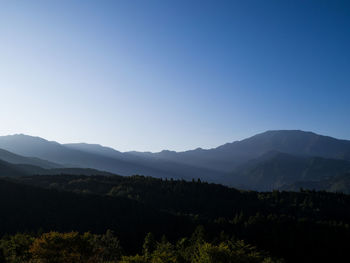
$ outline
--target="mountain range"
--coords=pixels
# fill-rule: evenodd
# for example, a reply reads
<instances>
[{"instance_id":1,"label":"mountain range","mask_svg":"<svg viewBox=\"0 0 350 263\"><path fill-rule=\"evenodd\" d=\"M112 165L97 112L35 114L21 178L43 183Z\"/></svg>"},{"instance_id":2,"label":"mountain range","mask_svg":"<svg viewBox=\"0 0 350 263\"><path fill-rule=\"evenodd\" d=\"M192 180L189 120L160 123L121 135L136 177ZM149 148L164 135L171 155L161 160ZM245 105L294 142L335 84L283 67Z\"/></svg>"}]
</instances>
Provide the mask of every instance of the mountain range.
<instances>
[{"instance_id":1,"label":"mountain range","mask_svg":"<svg viewBox=\"0 0 350 263\"><path fill-rule=\"evenodd\" d=\"M295 184L315 182L327 180L333 177L344 176L350 171L350 141L337 139L299 130L278 130L265 132L243 140L225 144L213 149L196 149L182 152L178 152L165 150L157 153L145 152L121 152L114 149L95 144L78 143L72 144L61 144L36 137L21 134L0 137L0 167L6 167L6 175L10 177L9 167L13 165L17 166L15 175L19 175L18 171L35 174L52 174L68 172L70 170L60 170L64 168L88 168L97 170L92 170L87 174L100 173L98 170L126 176L137 174L161 178L169 178L190 180L199 178L206 181L247 189L265 191L276 189L295 189ZM86 173L84 169L78 170L70 169L74 173Z\"/></svg>"}]
</instances>

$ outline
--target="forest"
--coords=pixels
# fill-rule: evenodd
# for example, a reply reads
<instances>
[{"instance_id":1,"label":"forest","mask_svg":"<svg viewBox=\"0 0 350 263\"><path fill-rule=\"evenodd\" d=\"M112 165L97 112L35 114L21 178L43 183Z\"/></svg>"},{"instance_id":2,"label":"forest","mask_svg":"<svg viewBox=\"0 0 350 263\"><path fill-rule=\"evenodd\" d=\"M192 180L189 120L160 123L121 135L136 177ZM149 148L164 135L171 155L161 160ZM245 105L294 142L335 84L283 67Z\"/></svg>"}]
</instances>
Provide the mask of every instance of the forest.
<instances>
[{"instance_id":1,"label":"forest","mask_svg":"<svg viewBox=\"0 0 350 263\"><path fill-rule=\"evenodd\" d=\"M297 192L277 191L267 192L243 191L217 184L207 183L197 179L190 182L182 180L162 179L140 176L123 177L119 176L100 176L66 175L40 175L0 179L0 207L2 214L0 219L1 247L2 262L322 262L337 262L348 255L350 232L350 196L340 193L330 193L322 191L301 190Z\"/></svg>"}]
</instances>

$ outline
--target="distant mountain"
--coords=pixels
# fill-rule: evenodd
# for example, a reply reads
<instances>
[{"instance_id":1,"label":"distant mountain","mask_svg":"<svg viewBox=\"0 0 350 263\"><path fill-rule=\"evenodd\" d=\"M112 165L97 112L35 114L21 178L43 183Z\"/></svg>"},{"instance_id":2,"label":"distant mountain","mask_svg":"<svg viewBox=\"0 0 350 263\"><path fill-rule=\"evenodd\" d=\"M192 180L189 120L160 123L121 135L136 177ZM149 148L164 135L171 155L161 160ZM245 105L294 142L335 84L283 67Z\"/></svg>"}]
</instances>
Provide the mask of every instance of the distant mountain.
<instances>
[{"instance_id":1,"label":"distant mountain","mask_svg":"<svg viewBox=\"0 0 350 263\"><path fill-rule=\"evenodd\" d=\"M1 161L0 159L0 176L19 176L30 175L30 173L27 173L27 171L25 167L8 163L9 162ZM28 169L30 169L29 167Z\"/></svg>"},{"instance_id":2,"label":"distant mountain","mask_svg":"<svg viewBox=\"0 0 350 263\"><path fill-rule=\"evenodd\" d=\"M72 143L68 144L64 144L63 146L67 147L67 148L81 151L86 152L93 154L97 154L103 156L113 158L120 158L124 159L124 154L112 148L103 146L98 144L77 143L76 143Z\"/></svg>"},{"instance_id":3,"label":"distant mountain","mask_svg":"<svg viewBox=\"0 0 350 263\"><path fill-rule=\"evenodd\" d=\"M145 152L120 152L111 148L95 144L78 143L74 144L60 144L56 142L51 142L41 138L24 135L0 136L0 147L15 154L43 159L66 167L91 168L123 175L130 175L139 174L156 177L166 178L181 178L187 180L194 178L200 178L206 181L226 184L250 189L267 190L277 188L300 181L311 180L320 180L328 176L335 176L348 171L348 161L350 161L350 141L337 139L308 132L296 130L281 130L277 131L268 131L243 140L225 144L216 148L204 150L200 148L183 152L177 152L165 150L157 153Z\"/></svg>"},{"instance_id":4,"label":"distant mountain","mask_svg":"<svg viewBox=\"0 0 350 263\"><path fill-rule=\"evenodd\" d=\"M231 172L236 167L252 159L254 159L266 153L273 151L295 155L306 156L314 156L326 158L350 160L350 141L346 140L339 140L331 137L319 135L314 133L297 130L279 130L275 131L268 131L243 140L225 144L216 148L206 150L200 148L193 150L183 152L165 151L157 153L145 153L131 152L131 154L151 157L159 159L164 159L175 162L184 163L195 166L208 168L226 172Z\"/></svg>"},{"instance_id":5,"label":"distant mountain","mask_svg":"<svg viewBox=\"0 0 350 263\"><path fill-rule=\"evenodd\" d=\"M0 160L0 177L13 177L33 175L59 175L63 174L76 175L84 175L88 176L95 175L111 176L115 176L114 174L106 172L93 169L85 168L61 168L47 169L37 166L30 165L26 164L14 164Z\"/></svg>"},{"instance_id":6,"label":"distant mountain","mask_svg":"<svg viewBox=\"0 0 350 263\"><path fill-rule=\"evenodd\" d=\"M292 184L298 181L317 181L334 176L341 175L347 172L350 172L350 161L332 159L328 159L320 157L313 157L297 156L273 151L265 154L256 159L251 160L235 169L227 178L225 183L229 185L239 186L242 188L266 191L270 191L276 189L280 189L286 185Z\"/></svg>"},{"instance_id":7,"label":"distant mountain","mask_svg":"<svg viewBox=\"0 0 350 263\"><path fill-rule=\"evenodd\" d=\"M64 166L58 164L33 157L24 157L10 152L2 149L0 149L0 160L15 164L25 164L37 166L44 168L50 169L51 168L60 168Z\"/></svg>"},{"instance_id":8,"label":"distant mountain","mask_svg":"<svg viewBox=\"0 0 350 263\"><path fill-rule=\"evenodd\" d=\"M201 178L209 181L214 178L222 176L222 173L199 167L194 167L190 165L176 163L166 160L155 160L152 158L145 158L141 156L136 156L126 153L121 153L113 149L99 145L83 144L72 144L62 145L56 142L52 142L41 138L24 135L0 136L0 147L9 151L26 156L41 158L53 162L58 163L66 167L72 167L91 168L106 171L123 175L129 175L140 174L149 176L174 178L191 180L193 178Z\"/></svg>"}]
</instances>

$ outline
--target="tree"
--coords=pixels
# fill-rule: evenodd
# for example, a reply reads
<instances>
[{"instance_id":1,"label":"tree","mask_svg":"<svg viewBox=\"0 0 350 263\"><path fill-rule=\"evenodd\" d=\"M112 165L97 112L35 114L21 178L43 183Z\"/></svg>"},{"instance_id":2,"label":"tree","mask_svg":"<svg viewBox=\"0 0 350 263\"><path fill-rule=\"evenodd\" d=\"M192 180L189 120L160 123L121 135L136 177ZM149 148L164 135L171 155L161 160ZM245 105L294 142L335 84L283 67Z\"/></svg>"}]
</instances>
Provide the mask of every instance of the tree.
<instances>
[{"instance_id":1,"label":"tree","mask_svg":"<svg viewBox=\"0 0 350 263\"><path fill-rule=\"evenodd\" d=\"M114 233L113 231L108 229L104 235L96 235L94 239L95 243L94 245L95 249L101 260L105 262L106 261L110 262L112 261L116 261L120 259L122 255L122 249L120 245L120 242L118 238Z\"/></svg>"},{"instance_id":2,"label":"tree","mask_svg":"<svg viewBox=\"0 0 350 263\"><path fill-rule=\"evenodd\" d=\"M15 234L17 235L10 236L7 238L1 240L0 245L2 252L4 260L1 260L0 262L9 262L13 263L28 262L31 257L29 250L35 238L27 234Z\"/></svg>"},{"instance_id":3,"label":"tree","mask_svg":"<svg viewBox=\"0 0 350 263\"><path fill-rule=\"evenodd\" d=\"M143 245L143 254L144 254L146 258L150 258L151 255L156 248L156 242L154 236L150 231L146 236Z\"/></svg>"},{"instance_id":4,"label":"tree","mask_svg":"<svg viewBox=\"0 0 350 263\"><path fill-rule=\"evenodd\" d=\"M96 262L96 256L95 251L90 241L92 238L91 234L87 233L83 235L78 235L80 234L76 232L64 233L53 232L45 233L40 237L35 239L30 249L34 263L79 263Z\"/></svg>"},{"instance_id":5,"label":"tree","mask_svg":"<svg viewBox=\"0 0 350 263\"><path fill-rule=\"evenodd\" d=\"M151 262L154 263L174 263L178 262L178 255L176 250L173 245L169 242L167 241L165 237L163 237L161 242L157 243L157 247L155 251L152 253Z\"/></svg>"},{"instance_id":6,"label":"tree","mask_svg":"<svg viewBox=\"0 0 350 263\"><path fill-rule=\"evenodd\" d=\"M230 251L228 247L222 244L218 246L213 245L209 243L204 243L199 246L196 254L195 254L192 262L195 263L229 263L234 262L232 257L231 256Z\"/></svg>"},{"instance_id":7,"label":"tree","mask_svg":"<svg viewBox=\"0 0 350 263\"><path fill-rule=\"evenodd\" d=\"M244 243L243 241L238 241L234 242L230 241L226 241L216 245L207 242L200 245L193 259L192 263L276 263L282 261L276 261L257 250L255 247Z\"/></svg>"}]
</instances>

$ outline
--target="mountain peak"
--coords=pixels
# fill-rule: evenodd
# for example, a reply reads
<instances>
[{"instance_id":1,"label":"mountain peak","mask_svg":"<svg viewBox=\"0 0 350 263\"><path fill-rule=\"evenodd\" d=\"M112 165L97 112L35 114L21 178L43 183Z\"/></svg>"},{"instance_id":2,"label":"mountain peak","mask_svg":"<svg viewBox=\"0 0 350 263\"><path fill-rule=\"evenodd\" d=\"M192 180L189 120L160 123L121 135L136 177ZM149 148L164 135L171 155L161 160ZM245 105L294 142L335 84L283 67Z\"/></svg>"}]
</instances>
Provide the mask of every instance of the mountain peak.
<instances>
[{"instance_id":1,"label":"mountain peak","mask_svg":"<svg viewBox=\"0 0 350 263\"><path fill-rule=\"evenodd\" d=\"M260 133L252 137L259 136L266 136L277 135L294 136L298 135L301 136L322 136L320 135L310 131L298 130L267 130L267 131Z\"/></svg>"},{"instance_id":2,"label":"mountain peak","mask_svg":"<svg viewBox=\"0 0 350 263\"><path fill-rule=\"evenodd\" d=\"M58 144L57 142L53 141L49 141L43 138L38 136L34 136L20 133L18 134L8 135L4 136L0 136L0 140L5 141L25 141L45 142L46 143L54 143Z\"/></svg>"}]
</instances>

